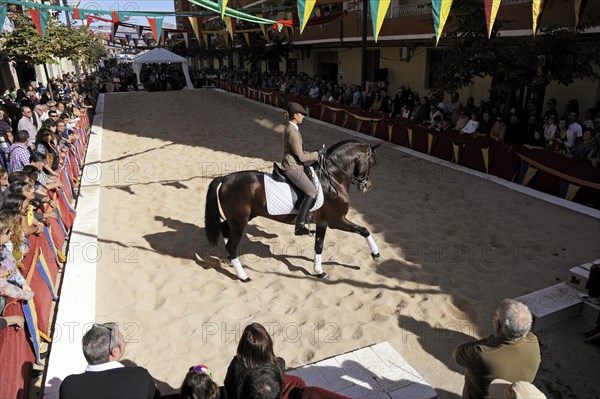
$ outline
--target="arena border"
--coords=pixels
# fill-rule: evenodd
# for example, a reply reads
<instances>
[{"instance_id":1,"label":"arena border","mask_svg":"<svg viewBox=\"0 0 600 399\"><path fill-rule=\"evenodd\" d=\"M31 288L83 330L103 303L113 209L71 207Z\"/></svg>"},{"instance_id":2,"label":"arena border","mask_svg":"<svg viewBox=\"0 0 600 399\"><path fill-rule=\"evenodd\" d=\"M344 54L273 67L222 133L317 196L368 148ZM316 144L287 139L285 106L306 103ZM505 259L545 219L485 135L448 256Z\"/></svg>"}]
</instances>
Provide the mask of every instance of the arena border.
<instances>
[{"instance_id":1,"label":"arena border","mask_svg":"<svg viewBox=\"0 0 600 399\"><path fill-rule=\"evenodd\" d=\"M102 170L101 156L103 131L103 119L105 95L100 93L98 100L84 163L76 206L77 215L73 225L68 243L67 258L62 277L60 293L53 330L52 342L47 363L47 369L42 389L44 398L54 399L59 397L60 384L66 376L82 372L88 366L81 349L81 340L85 331L96 321L96 257L92 252L98 250L98 215Z\"/></svg>"},{"instance_id":2,"label":"arena border","mask_svg":"<svg viewBox=\"0 0 600 399\"><path fill-rule=\"evenodd\" d=\"M362 140L378 143L380 143L384 146L424 160L486 180L500 185L515 191L558 206L573 211L592 217L596 219L600 219L600 211L575 202L564 199L506 180L494 175L488 174L432 156L371 136L366 135L340 126L322 121L309 115L309 121L349 134ZM217 88L213 90L232 95L274 110L280 110L280 108L248 98L242 95Z\"/></svg>"}]
</instances>

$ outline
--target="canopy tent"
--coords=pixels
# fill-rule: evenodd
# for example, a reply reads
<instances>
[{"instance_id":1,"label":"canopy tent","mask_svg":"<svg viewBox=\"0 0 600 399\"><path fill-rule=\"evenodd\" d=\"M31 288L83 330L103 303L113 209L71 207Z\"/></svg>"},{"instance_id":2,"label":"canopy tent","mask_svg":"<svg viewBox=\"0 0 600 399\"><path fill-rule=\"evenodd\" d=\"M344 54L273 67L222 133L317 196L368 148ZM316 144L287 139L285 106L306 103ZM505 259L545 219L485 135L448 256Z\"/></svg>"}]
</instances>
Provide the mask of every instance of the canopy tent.
<instances>
[{"instance_id":1,"label":"canopy tent","mask_svg":"<svg viewBox=\"0 0 600 399\"><path fill-rule=\"evenodd\" d=\"M188 66L188 62L185 58L168 51L168 50L161 48L156 48L148 52L135 58L133 62L133 69L136 74L138 85L141 85L140 76L143 64L173 63L181 63L186 82L187 89L192 89L194 88L189 75Z\"/></svg>"}]
</instances>

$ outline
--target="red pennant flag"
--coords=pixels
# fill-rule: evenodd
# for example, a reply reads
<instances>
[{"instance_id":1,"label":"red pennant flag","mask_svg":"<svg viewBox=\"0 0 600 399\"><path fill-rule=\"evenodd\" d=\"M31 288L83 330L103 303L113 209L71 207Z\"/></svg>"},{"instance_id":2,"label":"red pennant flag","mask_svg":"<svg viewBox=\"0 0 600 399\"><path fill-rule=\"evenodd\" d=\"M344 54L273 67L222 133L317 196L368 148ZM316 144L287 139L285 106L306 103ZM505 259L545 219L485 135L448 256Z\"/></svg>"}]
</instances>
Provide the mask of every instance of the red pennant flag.
<instances>
[{"instance_id":1,"label":"red pennant flag","mask_svg":"<svg viewBox=\"0 0 600 399\"><path fill-rule=\"evenodd\" d=\"M73 19L76 20L82 19L80 15L80 12L78 8L74 8L73 13Z\"/></svg>"},{"instance_id":2,"label":"red pennant flag","mask_svg":"<svg viewBox=\"0 0 600 399\"><path fill-rule=\"evenodd\" d=\"M35 9L30 9L29 12L31 18L39 34L42 39L44 38L45 29L47 21L48 15L47 11L42 11Z\"/></svg>"},{"instance_id":3,"label":"red pennant flag","mask_svg":"<svg viewBox=\"0 0 600 399\"><path fill-rule=\"evenodd\" d=\"M90 15L86 15L86 26L89 28L92 22L93 18L94 17Z\"/></svg>"},{"instance_id":4,"label":"red pennant flag","mask_svg":"<svg viewBox=\"0 0 600 399\"><path fill-rule=\"evenodd\" d=\"M117 23L121 22L121 21L117 12L118 11L112 11L112 21L113 23Z\"/></svg>"}]
</instances>

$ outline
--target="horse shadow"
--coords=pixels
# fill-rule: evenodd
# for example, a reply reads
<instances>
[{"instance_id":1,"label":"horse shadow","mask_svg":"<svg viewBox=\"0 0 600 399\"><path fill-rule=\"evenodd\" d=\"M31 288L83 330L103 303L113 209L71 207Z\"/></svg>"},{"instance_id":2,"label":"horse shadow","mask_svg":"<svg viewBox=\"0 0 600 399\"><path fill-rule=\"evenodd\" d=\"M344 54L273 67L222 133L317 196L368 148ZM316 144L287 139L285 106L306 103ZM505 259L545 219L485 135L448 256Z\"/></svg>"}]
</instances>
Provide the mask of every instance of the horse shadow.
<instances>
[{"instance_id":1,"label":"horse shadow","mask_svg":"<svg viewBox=\"0 0 600 399\"><path fill-rule=\"evenodd\" d=\"M403 315L399 315L398 320L398 325L402 332L402 342L408 344L416 339L417 341L425 351L445 365L448 369L462 374L465 370L455 362L452 355L455 348L463 344L477 340L471 335L476 326L472 323L465 320L459 321L454 320L445 325L437 323L433 326L426 322L418 320L408 316Z\"/></svg>"},{"instance_id":2,"label":"horse shadow","mask_svg":"<svg viewBox=\"0 0 600 399\"><path fill-rule=\"evenodd\" d=\"M233 280L238 280L237 275L228 268L222 266L227 262L227 253L222 239L216 247L209 243L206 238L205 229L194 224L163 216L155 216L155 220L160 222L172 231L147 234L143 236L153 250L158 253L178 258L187 259L192 261L205 270L213 270ZM300 246L282 244L275 234L267 233L253 225L248 225L237 252L247 270L261 271L254 266L270 258L285 265L290 272L299 273L309 276L313 274L303 267L293 264L290 260L312 260L303 254L305 249ZM249 240L248 235L276 241L265 243L260 240ZM345 267L354 267L332 262L322 262L326 264L331 263Z\"/></svg>"}]
</instances>

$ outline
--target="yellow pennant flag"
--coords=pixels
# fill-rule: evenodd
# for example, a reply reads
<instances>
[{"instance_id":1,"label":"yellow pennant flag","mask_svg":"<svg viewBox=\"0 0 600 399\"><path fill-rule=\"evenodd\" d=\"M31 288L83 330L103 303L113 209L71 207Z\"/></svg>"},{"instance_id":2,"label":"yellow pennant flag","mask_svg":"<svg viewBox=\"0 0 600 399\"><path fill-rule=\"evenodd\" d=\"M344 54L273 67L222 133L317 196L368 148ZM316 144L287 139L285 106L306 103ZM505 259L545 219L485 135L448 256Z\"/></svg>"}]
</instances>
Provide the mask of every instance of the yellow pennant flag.
<instances>
[{"instance_id":1,"label":"yellow pennant flag","mask_svg":"<svg viewBox=\"0 0 600 399\"><path fill-rule=\"evenodd\" d=\"M575 196L579 190L580 188L580 186L569 183L566 195L566 199L570 201L572 201Z\"/></svg>"},{"instance_id":2,"label":"yellow pennant flag","mask_svg":"<svg viewBox=\"0 0 600 399\"><path fill-rule=\"evenodd\" d=\"M198 42L200 42L200 37L202 29L203 19L203 17L195 17L191 16L193 17L188 17L193 30Z\"/></svg>"},{"instance_id":3,"label":"yellow pennant flag","mask_svg":"<svg viewBox=\"0 0 600 399\"><path fill-rule=\"evenodd\" d=\"M412 128L407 128L408 136L409 148L412 148L412 135L413 133Z\"/></svg>"},{"instance_id":4,"label":"yellow pennant flag","mask_svg":"<svg viewBox=\"0 0 600 399\"><path fill-rule=\"evenodd\" d=\"M486 21L488 33L488 38L491 38L492 31L493 27L501 1L502 0L485 0L485 9Z\"/></svg>"},{"instance_id":5,"label":"yellow pennant flag","mask_svg":"<svg viewBox=\"0 0 600 399\"><path fill-rule=\"evenodd\" d=\"M245 40L248 45L250 45L249 33L245 32L243 34Z\"/></svg>"},{"instance_id":6,"label":"yellow pennant flag","mask_svg":"<svg viewBox=\"0 0 600 399\"><path fill-rule=\"evenodd\" d=\"M533 35L535 36L537 32L538 28L538 25L542 15L543 11L545 0L533 0L532 3L532 9L533 31Z\"/></svg>"},{"instance_id":7,"label":"yellow pennant flag","mask_svg":"<svg viewBox=\"0 0 600 399\"><path fill-rule=\"evenodd\" d=\"M300 23L300 33L301 35L312 13L316 0L298 0L297 3L298 12L298 16Z\"/></svg>"},{"instance_id":8,"label":"yellow pennant flag","mask_svg":"<svg viewBox=\"0 0 600 399\"><path fill-rule=\"evenodd\" d=\"M391 2L391 0L370 0L370 5L373 33L376 42L377 42L380 30Z\"/></svg>"},{"instance_id":9,"label":"yellow pennant flag","mask_svg":"<svg viewBox=\"0 0 600 399\"><path fill-rule=\"evenodd\" d=\"M436 35L436 47L438 43L444 28L446 22L449 15L453 0L432 0L432 10L433 14L435 31Z\"/></svg>"},{"instance_id":10,"label":"yellow pennant flag","mask_svg":"<svg viewBox=\"0 0 600 399\"><path fill-rule=\"evenodd\" d=\"M482 148L481 150L483 158L485 170L486 170L486 173L489 173L489 147L487 148Z\"/></svg>"},{"instance_id":11,"label":"yellow pennant flag","mask_svg":"<svg viewBox=\"0 0 600 399\"><path fill-rule=\"evenodd\" d=\"M265 24L259 24L261 30L265 38L268 42L269 38L267 30L267 25Z\"/></svg>"},{"instance_id":12,"label":"yellow pennant flag","mask_svg":"<svg viewBox=\"0 0 600 399\"><path fill-rule=\"evenodd\" d=\"M459 163L459 145L453 143L453 149L454 155L453 162L457 164Z\"/></svg>"},{"instance_id":13,"label":"yellow pennant flag","mask_svg":"<svg viewBox=\"0 0 600 399\"><path fill-rule=\"evenodd\" d=\"M537 172L539 170L530 165L527 170L524 178L521 184L525 186L528 184L535 175Z\"/></svg>"},{"instance_id":14,"label":"yellow pennant flag","mask_svg":"<svg viewBox=\"0 0 600 399\"><path fill-rule=\"evenodd\" d=\"M434 136L430 133L428 133L428 154L430 154L433 142L433 140Z\"/></svg>"},{"instance_id":15,"label":"yellow pennant flag","mask_svg":"<svg viewBox=\"0 0 600 399\"><path fill-rule=\"evenodd\" d=\"M225 22L227 31L228 31L231 38L233 40L235 32L235 18L231 17L225 17Z\"/></svg>"}]
</instances>

